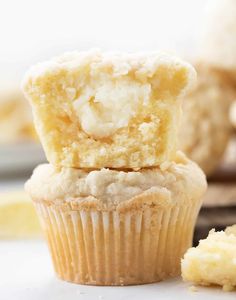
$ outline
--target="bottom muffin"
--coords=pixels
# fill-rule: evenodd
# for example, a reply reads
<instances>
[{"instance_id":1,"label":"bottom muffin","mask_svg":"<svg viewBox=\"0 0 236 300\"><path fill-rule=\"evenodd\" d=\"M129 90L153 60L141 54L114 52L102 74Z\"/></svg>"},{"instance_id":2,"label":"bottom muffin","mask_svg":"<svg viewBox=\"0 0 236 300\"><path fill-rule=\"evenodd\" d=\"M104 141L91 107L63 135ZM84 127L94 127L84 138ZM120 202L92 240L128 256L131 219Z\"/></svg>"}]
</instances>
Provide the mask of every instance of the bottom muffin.
<instances>
[{"instance_id":1,"label":"bottom muffin","mask_svg":"<svg viewBox=\"0 0 236 300\"><path fill-rule=\"evenodd\" d=\"M26 189L35 203L38 214L48 242L55 270L60 278L77 283L97 285L123 285L149 283L158 281L180 274L180 260L185 252L191 245L194 226L202 202L201 198L206 189L206 181L205 176L198 166L179 153L174 162L165 163L158 168L141 169L137 171L122 171L106 169L85 171L80 169L61 168L57 170L52 165L46 164L36 168L31 178L26 184Z\"/></svg>"}]
</instances>

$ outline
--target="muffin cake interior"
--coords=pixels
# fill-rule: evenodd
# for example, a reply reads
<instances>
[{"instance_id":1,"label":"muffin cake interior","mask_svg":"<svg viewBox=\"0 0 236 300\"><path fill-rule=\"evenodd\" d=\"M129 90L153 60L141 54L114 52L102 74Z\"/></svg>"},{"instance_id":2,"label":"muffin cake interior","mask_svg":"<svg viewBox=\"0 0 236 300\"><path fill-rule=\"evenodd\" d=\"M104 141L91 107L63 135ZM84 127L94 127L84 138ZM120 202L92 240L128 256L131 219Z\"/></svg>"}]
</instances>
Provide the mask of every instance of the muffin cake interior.
<instances>
[{"instance_id":1,"label":"muffin cake interior","mask_svg":"<svg viewBox=\"0 0 236 300\"><path fill-rule=\"evenodd\" d=\"M142 56L110 54L103 55L99 52L92 52L88 53L75 53L69 54L50 62L36 66L26 77L24 84L24 89L32 104L37 127L49 160L57 166L60 162L63 166L76 167L113 167L117 168L126 167L141 167L157 165L167 159L172 158L176 148L176 132L179 121L180 104L177 98L191 81L189 77L194 77L195 73L190 66L167 55L156 55Z\"/></svg>"},{"instance_id":2,"label":"muffin cake interior","mask_svg":"<svg viewBox=\"0 0 236 300\"><path fill-rule=\"evenodd\" d=\"M202 285L221 285L225 291L233 290L236 286L236 273L235 262L236 240L236 225L229 227L227 227L225 231L220 231L216 232L213 228L206 239L200 241L199 246L188 249L182 261L182 276L185 281L190 281Z\"/></svg>"}]
</instances>

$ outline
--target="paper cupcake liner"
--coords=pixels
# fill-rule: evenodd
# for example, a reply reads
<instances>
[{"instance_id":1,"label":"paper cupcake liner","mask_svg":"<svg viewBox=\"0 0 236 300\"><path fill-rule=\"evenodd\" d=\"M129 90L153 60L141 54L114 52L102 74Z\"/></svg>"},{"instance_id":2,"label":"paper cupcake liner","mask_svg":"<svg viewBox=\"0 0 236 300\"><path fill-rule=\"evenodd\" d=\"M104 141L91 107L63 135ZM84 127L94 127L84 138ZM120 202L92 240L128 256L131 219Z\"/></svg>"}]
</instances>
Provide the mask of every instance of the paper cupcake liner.
<instances>
[{"instance_id":1,"label":"paper cupcake liner","mask_svg":"<svg viewBox=\"0 0 236 300\"><path fill-rule=\"evenodd\" d=\"M54 205L50 205L37 201L36 206L48 243L56 273L62 279L80 284L103 285L124 285L148 283L155 282L178 275L180 271L180 260L187 249L191 246L194 226L200 203L179 207L153 209L149 207L141 211L137 210L125 212L111 211L97 211L93 209L85 210L66 210Z\"/></svg>"}]
</instances>

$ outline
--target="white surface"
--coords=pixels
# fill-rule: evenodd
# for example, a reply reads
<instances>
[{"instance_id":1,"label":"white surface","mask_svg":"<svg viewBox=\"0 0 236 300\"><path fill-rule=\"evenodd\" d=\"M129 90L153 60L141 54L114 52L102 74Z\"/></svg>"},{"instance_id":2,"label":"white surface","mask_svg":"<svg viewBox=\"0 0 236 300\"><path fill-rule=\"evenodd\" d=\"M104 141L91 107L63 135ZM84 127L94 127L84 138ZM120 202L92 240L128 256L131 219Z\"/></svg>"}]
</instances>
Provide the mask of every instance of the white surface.
<instances>
[{"instance_id":1,"label":"white surface","mask_svg":"<svg viewBox=\"0 0 236 300\"><path fill-rule=\"evenodd\" d=\"M46 159L40 144L32 143L17 143L19 144L1 145L0 148L0 175L6 173L22 172L30 170L40 163L46 161Z\"/></svg>"},{"instance_id":2,"label":"white surface","mask_svg":"<svg viewBox=\"0 0 236 300\"><path fill-rule=\"evenodd\" d=\"M191 285L182 282L181 279L176 279L154 284L136 286L122 287L106 287L84 286L64 282L55 278L46 245L41 241L0 241L0 300L73 300L77 299L86 300L106 299L113 300L131 299L140 300L168 300L179 299L183 300L187 299L222 300L235 299L236 292L227 293L218 288L197 288L198 292L192 292L187 288Z\"/></svg>"}]
</instances>

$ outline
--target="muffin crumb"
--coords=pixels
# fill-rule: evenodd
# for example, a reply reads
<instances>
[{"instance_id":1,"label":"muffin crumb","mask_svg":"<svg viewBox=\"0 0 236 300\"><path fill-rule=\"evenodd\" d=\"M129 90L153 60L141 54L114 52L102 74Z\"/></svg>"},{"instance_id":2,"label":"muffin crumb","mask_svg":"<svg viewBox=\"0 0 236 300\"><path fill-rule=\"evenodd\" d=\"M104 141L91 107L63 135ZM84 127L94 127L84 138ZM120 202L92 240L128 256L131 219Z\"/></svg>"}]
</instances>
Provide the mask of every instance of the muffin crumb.
<instances>
[{"instance_id":1,"label":"muffin crumb","mask_svg":"<svg viewBox=\"0 0 236 300\"><path fill-rule=\"evenodd\" d=\"M194 285L193 285L189 287L189 291L194 292L198 292L198 290L196 286Z\"/></svg>"},{"instance_id":2,"label":"muffin crumb","mask_svg":"<svg viewBox=\"0 0 236 300\"><path fill-rule=\"evenodd\" d=\"M182 274L183 279L203 286L216 285L222 286L224 291L232 291L236 286L236 229L234 225L233 227L229 227L224 231L216 232L213 228L209 233L208 237L205 239L200 241L198 246L188 249L181 262Z\"/></svg>"}]
</instances>

